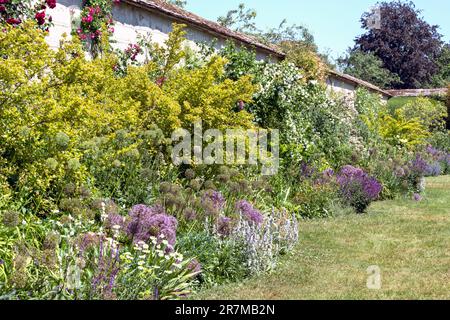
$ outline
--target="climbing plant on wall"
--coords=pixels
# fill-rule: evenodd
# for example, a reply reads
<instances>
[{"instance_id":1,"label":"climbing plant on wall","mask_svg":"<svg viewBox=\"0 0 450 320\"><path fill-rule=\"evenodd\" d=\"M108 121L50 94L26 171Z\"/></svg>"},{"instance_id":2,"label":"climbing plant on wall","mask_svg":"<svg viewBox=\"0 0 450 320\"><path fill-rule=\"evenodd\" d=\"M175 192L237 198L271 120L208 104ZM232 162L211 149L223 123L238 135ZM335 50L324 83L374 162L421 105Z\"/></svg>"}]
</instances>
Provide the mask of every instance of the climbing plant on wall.
<instances>
[{"instance_id":1,"label":"climbing plant on wall","mask_svg":"<svg viewBox=\"0 0 450 320\"><path fill-rule=\"evenodd\" d=\"M56 7L56 0L44 0L35 2L31 0L0 0L0 23L6 23L12 25L19 25L25 20L30 19L34 19L39 27L47 31L52 22L52 17L45 11L49 8L52 9Z\"/></svg>"},{"instance_id":2,"label":"climbing plant on wall","mask_svg":"<svg viewBox=\"0 0 450 320\"><path fill-rule=\"evenodd\" d=\"M83 6L81 13L79 27L76 31L79 37L85 44L87 48L94 56L98 55L100 48L100 43L103 36L109 36L114 32L112 14L113 5L119 4L121 0L84 0L82 4Z\"/></svg>"}]
</instances>

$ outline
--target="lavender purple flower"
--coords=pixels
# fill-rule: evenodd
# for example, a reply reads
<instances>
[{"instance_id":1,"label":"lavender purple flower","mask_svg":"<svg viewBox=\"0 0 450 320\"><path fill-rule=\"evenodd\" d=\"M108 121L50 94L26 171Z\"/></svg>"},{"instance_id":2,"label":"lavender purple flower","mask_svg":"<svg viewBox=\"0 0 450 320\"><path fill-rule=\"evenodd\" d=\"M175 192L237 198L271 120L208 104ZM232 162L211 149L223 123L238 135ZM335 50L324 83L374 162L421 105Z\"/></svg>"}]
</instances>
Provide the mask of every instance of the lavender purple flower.
<instances>
[{"instance_id":1,"label":"lavender purple flower","mask_svg":"<svg viewBox=\"0 0 450 320\"><path fill-rule=\"evenodd\" d=\"M425 172L425 176L440 176L442 173L442 168L439 162L436 162L429 165L428 164Z\"/></svg>"},{"instance_id":2,"label":"lavender purple flower","mask_svg":"<svg viewBox=\"0 0 450 320\"><path fill-rule=\"evenodd\" d=\"M314 167L310 166L307 162L302 162L302 164L300 166L300 170L301 178L310 178L314 175L316 171Z\"/></svg>"},{"instance_id":3,"label":"lavender purple flower","mask_svg":"<svg viewBox=\"0 0 450 320\"><path fill-rule=\"evenodd\" d=\"M415 159L411 161L409 165L410 173L415 177L422 177L425 175L428 168L428 165L426 161L418 154L417 154Z\"/></svg>"},{"instance_id":4,"label":"lavender purple flower","mask_svg":"<svg viewBox=\"0 0 450 320\"><path fill-rule=\"evenodd\" d=\"M343 201L356 209L358 213L363 213L370 203L378 198L382 190L382 186L375 178L371 177L361 169L350 166L345 166L340 172L337 177L337 181L339 186L339 193Z\"/></svg>"},{"instance_id":5,"label":"lavender purple flower","mask_svg":"<svg viewBox=\"0 0 450 320\"><path fill-rule=\"evenodd\" d=\"M95 294L99 294L102 299L110 299L114 297L113 290L117 276L120 270L119 251L118 249L107 248L104 244L103 239L100 239L100 245L99 258L95 276L92 281L92 289Z\"/></svg>"}]
</instances>

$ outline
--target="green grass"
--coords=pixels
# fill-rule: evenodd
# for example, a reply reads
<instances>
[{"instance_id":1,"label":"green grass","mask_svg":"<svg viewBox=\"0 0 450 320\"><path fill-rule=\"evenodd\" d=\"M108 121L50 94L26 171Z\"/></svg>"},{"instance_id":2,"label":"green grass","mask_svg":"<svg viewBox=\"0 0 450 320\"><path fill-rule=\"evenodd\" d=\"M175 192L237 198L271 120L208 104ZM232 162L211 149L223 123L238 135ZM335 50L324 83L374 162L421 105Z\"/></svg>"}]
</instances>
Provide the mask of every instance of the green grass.
<instances>
[{"instance_id":1,"label":"green grass","mask_svg":"<svg viewBox=\"0 0 450 320\"><path fill-rule=\"evenodd\" d=\"M418 203L408 199L379 202L372 205L367 214L358 216L352 215L320 220L305 221L301 223L300 243L293 254L284 258L280 266L274 273L250 279L240 284L233 284L204 291L196 295L193 299L378 299L450 299L450 176L427 179L427 190L424 201ZM367 268L375 264L381 269L382 285L380 290L368 290L367 285Z\"/></svg>"}]
</instances>

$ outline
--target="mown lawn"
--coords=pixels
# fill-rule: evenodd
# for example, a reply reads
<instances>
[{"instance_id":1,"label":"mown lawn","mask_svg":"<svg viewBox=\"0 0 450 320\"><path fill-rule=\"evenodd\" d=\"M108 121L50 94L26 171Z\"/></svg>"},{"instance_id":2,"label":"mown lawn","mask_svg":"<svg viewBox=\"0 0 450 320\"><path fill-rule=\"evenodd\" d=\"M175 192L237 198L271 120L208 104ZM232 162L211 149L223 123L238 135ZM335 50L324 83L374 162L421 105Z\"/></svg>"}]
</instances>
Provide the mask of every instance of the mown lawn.
<instances>
[{"instance_id":1,"label":"mown lawn","mask_svg":"<svg viewBox=\"0 0 450 320\"><path fill-rule=\"evenodd\" d=\"M367 214L358 216L354 215L321 220L304 221L301 225L301 236L298 248L292 256L285 257L277 270L272 274L254 278L240 284L233 284L205 291L196 295L193 299L430 299L450 299L450 176L427 179L427 190L424 201L418 203L408 199L374 203ZM377 265L381 270L382 285L380 290L368 290L367 285L367 267Z\"/></svg>"}]
</instances>

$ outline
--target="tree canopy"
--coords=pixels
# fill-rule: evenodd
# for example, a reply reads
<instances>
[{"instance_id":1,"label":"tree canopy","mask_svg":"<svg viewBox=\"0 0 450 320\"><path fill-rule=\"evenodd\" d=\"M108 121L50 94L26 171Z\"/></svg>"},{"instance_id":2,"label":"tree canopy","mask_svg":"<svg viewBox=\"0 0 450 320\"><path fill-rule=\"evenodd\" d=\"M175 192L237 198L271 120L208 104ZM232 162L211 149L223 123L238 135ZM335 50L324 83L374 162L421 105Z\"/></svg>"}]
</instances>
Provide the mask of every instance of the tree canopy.
<instances>
[{"instance_id":1,"label":"tree canopy","mask_svg":"<svg viewBox=\"0 0 450 320\"><path fill-rule=\"evenodd\" d=\"M381 15L380 28L374 28L369 21L373 13L369 12L364 13L361 19L362 27L368 31L356 39L355 50L373 54L383 62L384 67L392 73L396 74L402 79L400 83L395 84L394 88L420 88L428 85L439 71L438 59L441 53L443 44L441 40L442 36L438 33L438 26L428 24L421 15L421 11L417 9L413 2L392 1L394 2L382 2L378 4Z\"/></svg>"}]
</instances>

